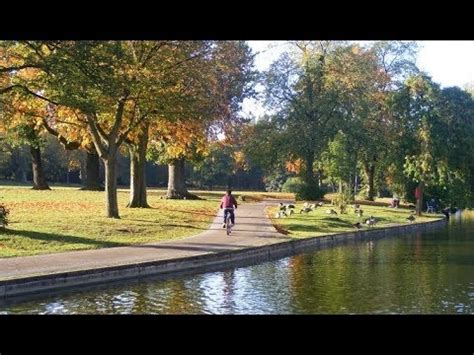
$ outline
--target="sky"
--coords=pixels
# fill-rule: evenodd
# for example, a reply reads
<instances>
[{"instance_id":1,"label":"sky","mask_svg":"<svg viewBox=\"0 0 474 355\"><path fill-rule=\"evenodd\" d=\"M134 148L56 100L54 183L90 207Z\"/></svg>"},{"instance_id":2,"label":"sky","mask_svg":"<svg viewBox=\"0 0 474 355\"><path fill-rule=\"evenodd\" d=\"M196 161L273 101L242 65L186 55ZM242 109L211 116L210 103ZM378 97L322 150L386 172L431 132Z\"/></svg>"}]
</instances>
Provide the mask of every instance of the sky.
<instances>
[{"instance_id":1,"label":"sky","mask_svg":"<svg viewBox=\"0 0 474 355\"><path fill-rule=\"evenodd\" d=\"M462 87L467 84L474 84L474 41L418 41L419 49L417 57L417 64L420 69L428 73L435 82L439 83L442 87L457 86ZM285 49L285 42L281 41L248 41L249 45L254 52L258 53L255 60L255 65L258 70L266 70L270 65ZM258 117L266 112L261 103L255 100L246 99L243 104L243 112L248 115L252 115Z\"/></svg>"}]
</instances>

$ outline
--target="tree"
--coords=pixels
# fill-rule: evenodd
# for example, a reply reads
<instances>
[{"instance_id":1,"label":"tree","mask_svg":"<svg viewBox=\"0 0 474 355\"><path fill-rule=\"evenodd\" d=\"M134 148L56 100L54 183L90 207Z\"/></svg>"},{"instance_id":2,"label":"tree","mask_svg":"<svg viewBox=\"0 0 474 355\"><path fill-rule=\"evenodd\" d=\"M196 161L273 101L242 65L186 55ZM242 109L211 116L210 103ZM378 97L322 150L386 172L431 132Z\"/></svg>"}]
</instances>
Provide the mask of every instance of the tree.
<instances>
[{"instance_id":1,"label":"tree","mask_svg":"<svg viewBox=\"0 0 474 355\"><path fill-rule=\"evenodd\" d=\"M375 181L379 171L384 170L388 160L383 158L390 154L392 141L397 132L394 128L388 103L390 93L398 88L407 76L417 71L415 63L416 44L411 42L392 41L386 42L377 42L366 48L362 48L356 45L344 53L343 60L350 69L346 70L344 74L345 80L349 80L344 91L344 99L340 101L344 107L345 117L343 125L352 138L351 140L361 164L366 180L368 200L373 200L375 196Z\"/></svg>"},{"instance_id":2,"label":"tree","mask_svg":"<svg viewBox=\"0 0 474 355\"><path fill-rule=\"evenodd\" d=\"M8 139L11 146L16 147L27 145L31 154L33 178L33 189L42 190L46 190L50 189L45 177L41 155L41 149L45 142L42 136L42 131L41 127L38 123L38 119L45 112L42 112L43 108L37 101L20 93L19 94L12 91L4 93L1 97L0 106L0 122L4 129L9 132Z\"/></svg>"},{"instance_id":3,"label":"tree","mask_svg":"<svg viewBox=\"0 0 474 355\"><path fill-rule=\"evenodd\" d=\"M175 68L192 59L206 54L207 42L139 41L91 41L69 42L50 41L46 42L28 42L12 45L17 49L15 53L19 58L19 63L2 70L7 71L15 77L17 72L33 67L40 70L40 75L33 80L24 82L14 82L3 90L17 90L22 91L60 107L66 107L74 111L78 123L87 126L92 142L100 157L104 162L106 174L106 212L108 217L119 218L117 200L117 182L116 169L118 151L127 138L150 116L159 112L159 102L154 99L165 91L174 89L178 83L172 75ZM40 93L32 89L40 87Z\"/></svg>"},{"instance_id":4,"label":"tree","mask_svg":"<svg viewBox=\"0 0 474 355\"><path fill-rule=\"evenodd\" d=\"M298 55L285 54L271 66L270 70L266 74L266 84L267 104L279 110L277 116L280 121L280 127L285 131L286 139L292 143L288 146L288 155L293 159L302 159L303 165L300 174L309 189L307 199L315 199L321 196L314 174L314 166L326 146L328 141L337 131L337 126L345 112L340 103L348 87L349 81L346 77L345 54L347 47L342 43L322 41L318 42L294 42Z\"/></svg>"},{"instance_id":5,"label":"tree","mask_svg":"<svg viewBox=\"0 0 474 355\"><path fill-rule=\"evenodd\" d=\"M244 120L238 115L243 99L253 94L252 82L254 78L252 67L253 58L247 45L242 41L226 41L213 44L205 62L192 62L193 66L186 72L185 81L192 84L185 87L174 110L167 114L168 121L158 122L154 129L152 144L155 160L169 165L169 177L167 198L196 198L196 196L188 193L184 179L184 161L199 162L208 154L207 144L216 140L219 135L224 135L227 142L231 142L236 135L236 127L240 127Z\"/></svg>"},{"instance_id":6,"label":"tree","mask_svg":"<svg viewBox=\"0 0 474 355\"><path fill-rule=\"evenodd\" d=\"M402 97L406 100L404 113L409 115L404 120L415 136L410 154L405 155L404 173L414 181L418 183L416 213L420 215L423 208L423 194L424 190L427 185L437 185L443 180L448 172L447 165L445 148L442 143L440 135L443 130L439 112L439 86L434 83L425 74L409 77L406 83L408 96Z\"/></svg>"},{"instance_id":7,"label":"tree","mask_svg":"<svg viewBox=\"0 0 474 355\"><path fill-rule=\"evenodd\" d=\"M56 137L63 147L68 151L80 149L86 151L85 176L82 180L83 186L81 190L103 191L105 189L100 182L99 172L100 168L100 160L87 129L87 125L79 121L75 117L76 113L72 110L66 107L58 107L49 103L47 106L47 116L42 118L42 125L47 132Z\"/></svg>"},{"instance_id":8,"label":"tree","mask_svg":"<svg viewBox=\"0 0 474 355\"><path fill-rule=\"evenodd\" d=\"M334 139L329 142L327 150L323 153L323 157L325 170L328 176L335 179L339 182L339 194L343 194L343 192L347 190L351 191L350 187L351 185L351 175L355 170L357 163L356 155L348 136L340 130L335 136Z\"/></svg>"}]
</instances>

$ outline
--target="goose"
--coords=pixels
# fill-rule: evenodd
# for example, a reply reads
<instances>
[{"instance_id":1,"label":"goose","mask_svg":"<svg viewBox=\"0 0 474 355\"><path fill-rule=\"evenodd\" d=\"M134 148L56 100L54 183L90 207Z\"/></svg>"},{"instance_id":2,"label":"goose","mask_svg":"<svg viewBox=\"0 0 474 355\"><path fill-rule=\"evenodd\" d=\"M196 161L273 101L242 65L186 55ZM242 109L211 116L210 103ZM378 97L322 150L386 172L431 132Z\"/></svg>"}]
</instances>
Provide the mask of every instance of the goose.
<instances>
[{"instance_id":1,"label":"goose","mask_svg":"<svg viewBox=\"0 0 474 355\"><path fill-rule=\"evenodd\" d=\"M365 222L368 226L372 226L376 224L377 221L376 220L373 216L370 216Z\"/></svg>"}]
</instances>

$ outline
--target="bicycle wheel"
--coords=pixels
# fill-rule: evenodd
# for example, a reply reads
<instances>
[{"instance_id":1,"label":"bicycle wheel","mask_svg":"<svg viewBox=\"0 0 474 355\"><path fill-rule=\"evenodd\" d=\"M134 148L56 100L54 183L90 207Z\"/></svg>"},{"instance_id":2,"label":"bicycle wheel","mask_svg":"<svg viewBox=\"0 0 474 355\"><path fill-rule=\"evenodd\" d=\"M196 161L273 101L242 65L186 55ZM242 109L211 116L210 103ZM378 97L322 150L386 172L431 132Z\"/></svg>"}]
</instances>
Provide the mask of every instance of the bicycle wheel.
<instances>
[{"instance_id":1,"label":"bicycle wheel","mask_svg":"<svg viewBox=\"0 0 474 355\"><path fill-rule=\"evenodd\" d=\"M231 222L229 217L228 216L226 223L226 231L227 235L230 235L231 233Z\"/></svg>"}]
</instances>

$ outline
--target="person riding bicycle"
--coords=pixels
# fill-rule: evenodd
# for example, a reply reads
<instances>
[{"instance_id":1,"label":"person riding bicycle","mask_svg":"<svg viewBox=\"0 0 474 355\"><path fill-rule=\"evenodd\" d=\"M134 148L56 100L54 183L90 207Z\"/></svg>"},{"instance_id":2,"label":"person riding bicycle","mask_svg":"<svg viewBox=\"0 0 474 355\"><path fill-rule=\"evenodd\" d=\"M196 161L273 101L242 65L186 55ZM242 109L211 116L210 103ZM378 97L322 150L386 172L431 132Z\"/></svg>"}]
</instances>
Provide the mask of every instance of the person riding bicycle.
<instances>
[{"instance_id":1,"label":"person riding bicycle","mask_svg":"<svg viewBox=\"0 0 474 355\"><path fill-rule=\"evenodd\" d=\"M227 190L225 195L223 196L221 200L220 207L224 209L224 222L222 228L226 228L226 224L227 216L229 213L230 215L232 226L235 224L234 205L236 210L237 208L237 202L233 195L231 190Z\"/></svg>"}]
</instances>

